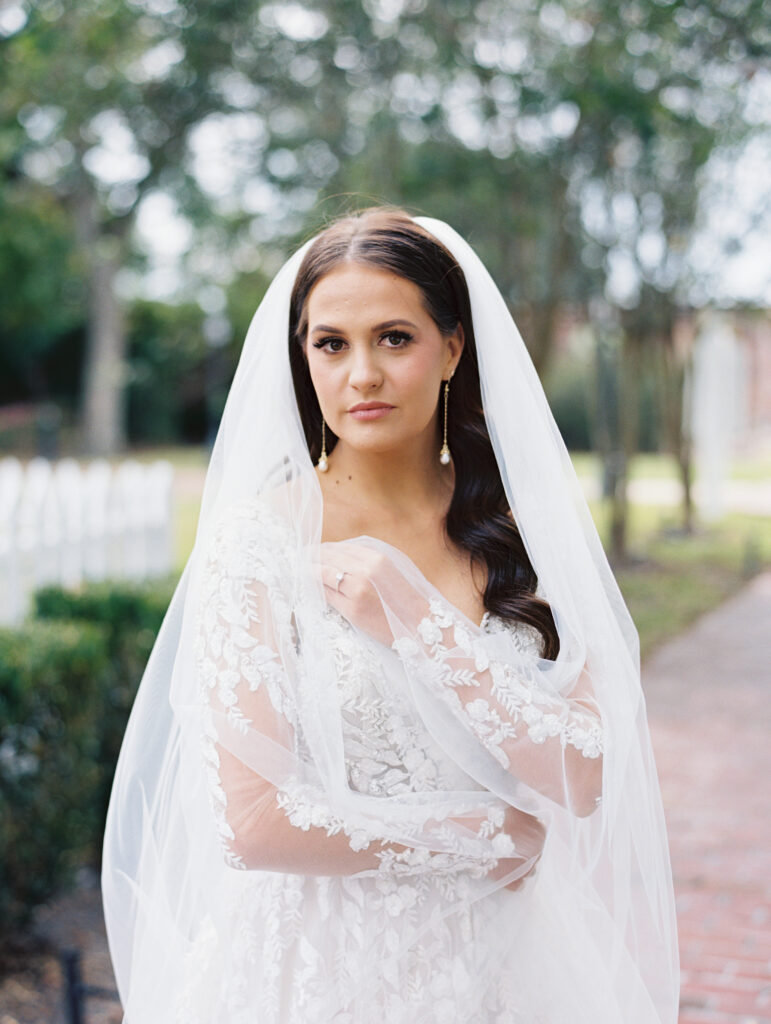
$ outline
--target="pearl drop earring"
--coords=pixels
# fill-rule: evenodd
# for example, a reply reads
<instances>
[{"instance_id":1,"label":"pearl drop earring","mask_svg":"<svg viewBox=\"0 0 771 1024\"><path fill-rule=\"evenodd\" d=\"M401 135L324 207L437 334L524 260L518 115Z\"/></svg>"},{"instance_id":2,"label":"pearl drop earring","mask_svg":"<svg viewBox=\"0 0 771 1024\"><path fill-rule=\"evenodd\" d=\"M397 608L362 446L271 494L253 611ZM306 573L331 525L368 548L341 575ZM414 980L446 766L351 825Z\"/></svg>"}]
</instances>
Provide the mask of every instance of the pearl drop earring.
<instances>
[{"instance_id":1,"label":"pearl drop earring","mask_svg":"<svg viewBox=\"0 0 771 1024\"><path fill-rule=\"evenodd\" d=\"M439 460L442 465L448 465L451 460L451 454L447 442L447 426L449 383L453 373L445 382L444 393L444 422L443 443L439 455Z\"/></svg>"},{"instance_id":2,"label":"pearl drop earring","mask_svg":"<svg viewBox=\"0 0 771 1024\"><path fill-rule=\"evenodd\" d=\"M317 463L317 466L320 472L327 472L329 467L328 464L328 460L325 445L325 422L322 416L322 448L320 457Z\"/></svg>"}]
</instances>

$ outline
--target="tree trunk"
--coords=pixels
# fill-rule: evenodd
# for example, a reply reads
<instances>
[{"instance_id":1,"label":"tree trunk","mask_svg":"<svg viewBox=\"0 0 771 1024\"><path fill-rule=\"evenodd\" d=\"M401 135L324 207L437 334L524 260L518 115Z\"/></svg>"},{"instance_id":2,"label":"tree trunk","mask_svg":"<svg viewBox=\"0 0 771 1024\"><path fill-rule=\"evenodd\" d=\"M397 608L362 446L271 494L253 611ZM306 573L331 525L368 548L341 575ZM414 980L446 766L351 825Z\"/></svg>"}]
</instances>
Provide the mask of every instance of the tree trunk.
<instances>
[{"instance_id":1,"label":"tree trunk","mask_svg":"<svg viewBox=\"0 0 771 1024\"><path fill-rule=\"evenodd\" d=\"M629 506L628 497L628 471L630 462L638 447L639 417L639 389L642 366L640 337L628 330L623 330L620 365L619 412L619 438L617 466L611 500L610 551L614 564L621 564L627 559Z\"/></svg>"},{"instance_id":2,"label":"tree trunk","mask_svg":"<svg viewBox=\"0 0 771 1024\"><path fill-rule=\"evenodd\" d=\"M681 478L683 497L683 525L686 533L693 533L695 528L695 509L692 492L693 472L693 437L691 423L691 395L693 359L693 350L691 345L684 347L682 353L678 354L677 347L672 345L673 361L676 370L674 377L677 383L679 399L677 410L677 444L676 448L677 460Z\"/></svg>"},{"instance_id":3,"label":"tree trunk","mask_svg":"<svg viewBox=\"0 0 771 1024\"><path fill-rule=\"evenodd\" d=\"M121 237L101 235L96 217L96 198L87 186L81 192L75 205L79 240L88 261L88 305L86 347L82 381L81 424L84 451L88 454L105 456L121 452L126 446L125 408L125 383L126 334L122 308L115 290L115 279L121 264Z\"/></svg>"},{"instance_id":4,"label":"tree trunk","mask_svg":"<svg viewBox=\"0 0 771 1024\"><path fill-rule=\"evenodd\" d=\"M83 388L83 421L86 450L90 453L102 455L114 454L123 450L126 444L125 423L125 359L126 337L122 311L115 292L115 280L120 264L116 245L105 251L108 246L100 245L92 263L89 275L89 318Z\"/></svg>"},{"instance_id":5,"label":"tree trunk","mask_svg":"<svg viewBox=\"0 0 771 1024\"><path fill-rule=\"evenodd\" d=\"M527 340L530 354L539 377L543 380L554 356L558 315L563 306L564 278L570 262L570 237L567 228L566 198L567 182L556 170L552 181L550 211L552 218L551 231L544 232L545 237L537 238L531 263L537 272L531 279L530 294L539 297L532 303L530 313L532 328ZM539 259L538 246L547 246L545 261L546 271L543 281L538 280L538 269L545 260Z\"/></svg>"},{"instance_id":6,"label":"tree trunk","mask_svg":"<svg viewBox=\"0 0 771 1024\"><path fill-rule=\"evenodd\" d=\"M626 471L621 419L622 397L622 352L618 338L620 333L609 314L602 318L597 312L594 318L597 333L596 350L596 384L595 411L593 419L593 447L600 457L602 469L601 492L604 507L609 508L611 514L609 546L609 555L612 561L622 557L625 545L625 512L623 506L625 501Z\"/></svg>"},{"instance_id":7,"label":"tree trunk","mask_svg":"<svg viewBox=\"0 0 771 1024\"><path fill-rule=\"evenodd\" d=\"M675 337L674 326L671 322L660 346L659 377L660 414L664 432L666 450L672 454L676 461L682 488L682 529L689 534L694 531L694 508L692 492L693 471L689 400L690 351L679 351Z\"/></svg>"}]
</instances>

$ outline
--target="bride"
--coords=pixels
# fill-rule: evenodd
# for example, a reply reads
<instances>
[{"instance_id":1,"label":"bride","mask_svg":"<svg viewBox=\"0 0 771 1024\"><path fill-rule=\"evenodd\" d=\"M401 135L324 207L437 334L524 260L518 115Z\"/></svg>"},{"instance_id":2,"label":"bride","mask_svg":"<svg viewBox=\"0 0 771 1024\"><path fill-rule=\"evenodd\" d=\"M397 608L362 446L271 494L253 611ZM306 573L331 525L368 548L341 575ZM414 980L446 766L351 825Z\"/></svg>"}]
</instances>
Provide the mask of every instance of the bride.
<instances>
[{"instance_id":1,"label":"bride","mask_svg":"<svg viewBox=\"0 0 771 1024\"><path fill-rule=\"evenodd\" d=\"M445 223L381 206L335 222L303 246L276 276L250 326L209 466L196 542L142 680L119 760L104 840L103 892L110 945L127 1024L403 1024L674 1024L677 1016L677 948L666 836L640 687L638 637L609 568L530 359L498 291L473 250Z\"/></svg>"}]
</instances>

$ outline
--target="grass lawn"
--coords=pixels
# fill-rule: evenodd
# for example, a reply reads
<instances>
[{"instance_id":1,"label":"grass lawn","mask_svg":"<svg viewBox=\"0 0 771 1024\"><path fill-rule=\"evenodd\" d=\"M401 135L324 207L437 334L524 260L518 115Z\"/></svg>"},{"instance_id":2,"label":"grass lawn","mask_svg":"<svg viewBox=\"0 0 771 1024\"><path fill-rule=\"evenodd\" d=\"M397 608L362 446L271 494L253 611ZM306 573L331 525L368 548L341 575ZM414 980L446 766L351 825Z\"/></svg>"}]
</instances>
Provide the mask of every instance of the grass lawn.
<instances>
[{"instance_id":1,"label":"grass lawn","mask_svg":"<svg viewBox=\"0 0 771 1024\"><path fill-rule=\"evenodd\" d=\"M620 588L639 631L642 658L662 642L680 632L698 617L738 590L749 577L762 568L771 567L771 518L731 513L717 525L699 526L691 537L677 533L678 509L668 506L633 505L630 512L629 537L630 564L613 568ZM199 499L195 489L183 488L177 499L177 536L176 569L181 572L193 544L199 509ZM203 449L171 449L137 454L140 458L169 457L181 473L206 466L206 455ZM634 476L675 476L674 463L667 456L639 456L632 468ZM607 549L609 507L601 501L592 501L590 509L602 541ZM574 459L579 477L596 471L596 457L579 452ZM745 479L763 479L764 459L744 463Z\"/></svg>"},{"instance_id":2,"label":"grass lawn","mask_svg":"<svg viewBox=\"0 0 771 1024\"><path fill-rule=\"evenodd\" d=\"M665 454L640 453L632 459L630 469L630 479L666 479L679 480L678 467L674 458ZM729 473L729 479L754 482L771 481L771 449L751 456L736 456L732 461ZM578 476L598 476L600 469L600 458L593 452L572 452L571 457Z\"/></svg>"},{"instance_id":3,"label":"grass lawn","mask_svg":"<svg viewBox=\"0 0 771 1024\"><path fill-rule=\"evenodd\" d=\"M715 525L699 526L690 537L677 533L673 507L632 506L630 529L630 564L615 569L616 578L639 632L642 659L665 640L678 634L703 613L713 608L739 589L749 578L761 569L771 567L771 518L732 513ZM604 544L607 534L603 526L608 511L592 503L590 507Z\"/></svg>"},{"instance_id":4,"label":"grass lawn","mask_svg":"<svg viewBox=\"0 0 771 1024\"><path fill-rule=\"evenodd\" d=\"M175 570L181 574L194 544L200 508L200 500L192 496L184 495L176 497L175 549Z\"/></svg>"},{"instance_id":5,"label":"grass lawn","mask_svg":"<svg viewBox=\"0 0 771 1024\"><path fill-rule=\"evenodd\" d=\"M191 446L163 446L134 449L130 452L130 457L140 462L146 463L161 459L167 459L172 462L176 469L206 469L209 459L209 451L203 446L189 445ZM121 456L109 461L121 461L126 456Z\"/></svg>"}]
</instances>

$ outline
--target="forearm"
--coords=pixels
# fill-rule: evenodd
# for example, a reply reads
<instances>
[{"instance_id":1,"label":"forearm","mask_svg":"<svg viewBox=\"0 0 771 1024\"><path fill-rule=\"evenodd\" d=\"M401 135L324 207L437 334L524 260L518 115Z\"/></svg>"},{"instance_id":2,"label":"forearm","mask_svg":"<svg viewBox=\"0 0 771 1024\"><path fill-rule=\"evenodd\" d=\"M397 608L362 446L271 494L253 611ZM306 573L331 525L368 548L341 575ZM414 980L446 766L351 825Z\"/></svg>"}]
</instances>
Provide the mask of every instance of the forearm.
<instances>
[{"instance_id":1,"label":"forearm","mask_svg":"<svg viewBox=\"0 0 771 1024\"><path fill-rule=\"evenodd\" d=\"M424 672L426 680L501 765L517 779L582 817L593 811L601 794L604 730L586 669L581 674L570 698L548 691L540 681L538 671L513 657L512 662L490 659L484 639L457 621L438 601L425 604L426 614L416 622L412 635L393 643L408 671L420 676Z\"/></svg>"},{"instance_id":2,"label":"forearm","mask_svg":"<svg viewBox=\"0 0 771 1024\"><path fill-rule=\"evenodd\" d=\"M591 814L601 794L603 733L600 715L567 701L540 704L535 700L520 696L521 703L512 697L511 690L500 678L494 679L489 671L475 673L476 685L453 688L451 699L470 727L500 764L518 780L579 816Z\"/></svg>"},{"instance_id":3,"label":"forearm","mask_svg":"<svg viewBox=\"0 0 771 1024\"><path fill-rule=\"evenodd\" d=\"M310 875L350 875L379 868L377 851L382 849L382 844L370 842L366 848L354 849L351 845L350 836L343 831L329 832L321 825L293 823L290 817L278 803L278 794L275 790L273 803L259 812L233 819L233 837L228 844L229 850L237 860L236 866L250 870L272 871ZM395 847L400 853L405 847Z\"/></svg>"},{"instance_id":4,"label":"forearm","mask_svg":"<svg viewBox=\"0 0 771 1024\"><path fill-rule=\"evenodd\" d=\"M381 827L365 826L361 821L352 825L330 809L325 798L304 785L277 789L252 773L231 772L223 779L227 790L227 804L221 832L228 862L237 869L276 871L314 875L350 875L373 870L402 874L470 872L478 878L500 867L497 877L539 856L546 831L536 818L496 802L472 806L440 820L430 819L420 828L420 841L413 845L397 842L383 836Z\"/></svg>"}]
</instances>

